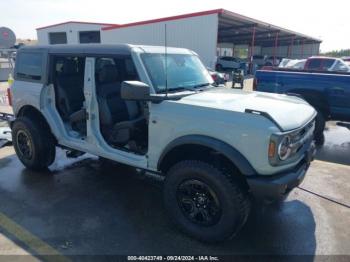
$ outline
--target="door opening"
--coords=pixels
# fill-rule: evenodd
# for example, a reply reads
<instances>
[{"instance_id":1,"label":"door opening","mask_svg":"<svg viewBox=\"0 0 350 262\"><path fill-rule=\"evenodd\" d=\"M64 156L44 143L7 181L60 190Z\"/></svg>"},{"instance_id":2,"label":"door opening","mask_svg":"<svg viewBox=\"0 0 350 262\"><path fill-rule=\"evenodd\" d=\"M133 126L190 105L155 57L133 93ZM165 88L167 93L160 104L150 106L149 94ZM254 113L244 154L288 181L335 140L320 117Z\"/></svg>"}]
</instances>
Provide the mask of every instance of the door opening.
<instances>
[{"instance_id":1,"label":"door opening","mask_svg":"<svg viewBox=\"0 0 350 262\"><path fill-rule=\"evenodd\" d=\"M97 57L95 61L95 76L96 94L99 107L100 130L103 137L108 144L112 147L122 150L130 151L142 155L146 154L148 147L148 106L146 102L128 101L121 98L121 85L123 81L132 80L140 80L131 57L129 56L114 56L112 57Z\"/></svg>"},{"instance_id":2,"label":"door opening","mask_svg":"<svg viewBox=\"0 0 350 262\"><path fill-rule=\"evenodd\" d=\"M86 120L87 116L86 111L84 93L84 79L85 57L73 56L54 56L52 65L53 67L51 71L52 73L51 79L55 89L56 107L64 123L69 134L75 137L86 137Z\"/></svg>"}]
</instances>

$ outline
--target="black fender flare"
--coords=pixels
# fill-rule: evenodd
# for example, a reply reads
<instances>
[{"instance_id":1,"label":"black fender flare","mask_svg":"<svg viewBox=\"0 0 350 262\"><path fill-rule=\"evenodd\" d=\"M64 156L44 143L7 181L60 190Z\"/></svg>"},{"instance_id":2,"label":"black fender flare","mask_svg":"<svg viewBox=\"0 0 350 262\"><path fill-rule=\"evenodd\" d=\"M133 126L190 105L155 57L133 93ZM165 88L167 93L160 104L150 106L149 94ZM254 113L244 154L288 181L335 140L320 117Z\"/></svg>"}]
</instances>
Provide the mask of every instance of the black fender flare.
<instances>
[{"instance_id":1,"label":"black fender flare","mask_svg":"<svg viewBox=\"0 0 350 262\"><path fill-rule=\"evenodd\" d=\"M214 150L218 152L224 156L232 162L238 169L243 175L248 176L256 175L257 173L247 159L236 149L230 145L220 140L210 137L202 135L188 135L186 136L180 137L174 140L166 146L161 155L158 162L158 170L160 170L163 161L170 152L174 149L180 146L185 145L191 145L189 144L204 146Z\"/></svg>"}]
</instances>

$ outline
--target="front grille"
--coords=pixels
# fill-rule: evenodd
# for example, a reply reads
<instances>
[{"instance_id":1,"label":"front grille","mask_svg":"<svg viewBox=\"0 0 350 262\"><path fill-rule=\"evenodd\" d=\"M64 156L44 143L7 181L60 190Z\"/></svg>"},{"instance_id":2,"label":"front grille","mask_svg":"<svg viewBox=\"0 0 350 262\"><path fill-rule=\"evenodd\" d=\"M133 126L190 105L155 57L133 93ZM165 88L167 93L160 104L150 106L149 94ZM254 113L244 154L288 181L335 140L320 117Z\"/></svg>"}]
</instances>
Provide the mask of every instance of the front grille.
<instances>
[{"instance_id":1,"label":"front grille","mask_svg":"<svg viewBox=\"0 0 350 262\"><path fill-rule=\"evenodd\" d=\"M291 149L292 147L294 153L297 153L303 146L306 142L310 141L310 140L313 135L313 134L315 127L315 121L313 120L302 128L290 134L292 143L291 146Z\"/></svg>"}]
</instances>

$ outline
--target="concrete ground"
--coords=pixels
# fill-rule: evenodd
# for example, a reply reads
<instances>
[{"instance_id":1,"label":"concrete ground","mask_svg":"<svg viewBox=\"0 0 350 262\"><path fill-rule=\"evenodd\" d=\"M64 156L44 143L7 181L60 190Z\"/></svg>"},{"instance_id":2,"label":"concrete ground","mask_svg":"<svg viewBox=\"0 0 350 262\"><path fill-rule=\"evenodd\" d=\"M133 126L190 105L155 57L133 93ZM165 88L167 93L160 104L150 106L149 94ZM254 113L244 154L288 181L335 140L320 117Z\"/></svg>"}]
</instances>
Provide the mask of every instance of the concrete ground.
<instances>
[{"instance_id":1,"label":"concrete ground","mask_svg":"<svg viewBox=\"0 0 350 262\"><path fill-rule=\"evenodd\" d=\"M122 166L103 165L93 156L83 156L74 160L66 159L62 150L58 150L56 161L46 173L37 173L25 169L18 160L11 145L0 149L0 255L31 254L33 261L40 255L56 255L61 261L72 255L100 255L123 254L127 255L204 254L212 255L231 254L310 255L303 258L312 261L315 255L350 255L350 132L329 122L326 133L326 143L319 151L303 183L293 191L282 205L265 207L255 206L246 225L235 239L218 244L205 244L192 239L183 234L176 229L165 214L162 202L162 182L150 176L138 174L134 169Z\"/></svg>"},{"instance_id":2,"label":"concrete ground","mask_svg":"<svg viewBox=\"0 0 350 262\"><path fill-rule=\"evenodd\" d=\"M326 156L333 151L338 152L339 146L348 157L350 153L350 132L331 125L326 134L327 144L319 151L318 160L314 161L306 178L299 189L295 189L280 207L266 207L256 206L247 224L235 239L220 244L212 245L204 244L190 238L176 230L164 213L162 201L161 182L149 176L142 176L131 168L118 166L104 166L93 156L85 156L75 160L67 160L60 149L57 159L48 172L41 174L26 170L19 162L12 147L0 148L0 254L60 254L64 255L131 254L208 254L212 255L225 254L266 254L283 255L287 254L308 255L350 255L350 198L350 158L339 159L342 164L335 163L333 159Z\"/></svg>"}]
</instances>

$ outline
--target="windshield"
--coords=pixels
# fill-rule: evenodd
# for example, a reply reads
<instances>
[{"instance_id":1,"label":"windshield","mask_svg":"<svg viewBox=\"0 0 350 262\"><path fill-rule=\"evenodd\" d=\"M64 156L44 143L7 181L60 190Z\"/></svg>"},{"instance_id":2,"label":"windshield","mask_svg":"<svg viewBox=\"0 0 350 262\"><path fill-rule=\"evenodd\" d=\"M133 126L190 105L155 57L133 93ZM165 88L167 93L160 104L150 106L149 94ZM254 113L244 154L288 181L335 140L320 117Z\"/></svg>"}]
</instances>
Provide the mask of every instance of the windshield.
<instances>
[{"instance_id":1,"label":"windshield","mask_svg":"<svg viewBox=\"0 0 350 262\"><path fill-rule=\"evenodd\" d=\"M202 87L213 83L213 81L207 70L197 56L188 54L167 54L166 58L164 54L142 54L141 57L157 94L166 92L166 79L169 92L179 91L187 89L193 90L198 87ZM167 61L167 67L165 67L165 61Z\"/></svg>"}]
</instances>

